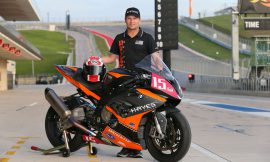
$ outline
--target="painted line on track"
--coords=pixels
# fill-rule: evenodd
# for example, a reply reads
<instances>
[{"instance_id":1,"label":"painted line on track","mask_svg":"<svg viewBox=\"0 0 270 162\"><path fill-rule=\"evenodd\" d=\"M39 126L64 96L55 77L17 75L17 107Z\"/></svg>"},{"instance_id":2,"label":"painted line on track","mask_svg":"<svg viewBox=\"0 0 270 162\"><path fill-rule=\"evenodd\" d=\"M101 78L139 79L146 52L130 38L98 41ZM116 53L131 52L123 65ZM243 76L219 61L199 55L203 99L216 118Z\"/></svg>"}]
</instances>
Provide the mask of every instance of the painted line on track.
<instances>
[{"instance_id":1,"label":"painted line on track","mask_svg":"<svg viewBox=\"0 0 270 162\"><path fill-rule=\"evenodd\" d=\"M15 145L10 148L12 149L20 149L21 147L17 145Z\"/></svg>"},{"instance_id":2,"label":"painted line on track","mask_svg":"<svg viewBox=\"0 0 270 162\"><path fill-rule=\"evenodd\" d=\"M24 106L20 108L19 108L15 110L18 111L31 107L36 105L37 103L38 102L33 102L35 103L32 103L26 106Z\"/></svg>"},{"instance_id":3,"label":"painted line on track","mask_svg":"<svg viewBox=\"0 0 270 162\"><path fill-rule=\"evenodd\" d=\"M27 106L31 107L37 104L37 102L35 102L33 103Z\"/></svg>"},{"instance_id":4,"label":"painted line on track","mask_svg":"<svg viewBox=\"0 0 270 162\"><path fill-rule=\"evenodd\" d=\"M8 151L7 150L6 155L13 155L17 152L15 151Z\"/></svg>"},{"instance_id":5,"label":"painted line on track","mask_svg":"<svg viewBox=\"0 0 270 162\"><path fill-rule=\"evenodd\" d=\"M218 161L219 162L229 162L231 161L227 159L207 149L197 144L193 143L191 143L191 147L196 150L209 157L213 159Z\"/></svg>"},{"instance_id":6,"label":"painted line on track","mask_svg":"<svg viewBox=\"0 0 270 162\"><path fill-rule=\"evenodd\" d=\"M244 135L251 136L251 135L246 133L244 129L235 129L230 127L223 124L218 124L214 126L218 127L216 128L220 128L226 130L230 132L238 133Z\"/></svg>"},{"instance_id":7,"label":"painted line on track","mask_svg":"<svg viewBox=\"0 0 270 162\"><path fill-rule=\"evenodd\" d=\"M19 139L16 143L15 145L11 146L9 150L5 152L6 153L2 156L8 156L6 157L0 158L0 162L8 162L11 158L11 157L17 153L15 152L21 148L21 145L25 144L26 140L32 137L14 137Z\"/></svg>"},{"instance_id":8,"label":"painted line on track","mask_svg":"<svg viewBox=\"0 0 270 162\"><path fill-rule=\"evenodd\" d=\"M235 105L220 103L215 102L203 101L192 99L191 99L186 98L182 101L185 102L192 104L206 106L208 107L221 109L234 112L238 112L246 114L259 116L262 117L270 117L270 110L268 110L265 108L250 107L244 106Z\"/></svg>"},{"instance_id":9,"label":"painted line on track","mask_svg":"<svg viewBox=\"0 0 270 162\"><path fill-rule=\"evenodd\" d=\"M211 97L213 99L226 99L224 100L228 99L228 96L226 94L217 96L217 95L214 96L210 94L202 93L195 93L197 94L193 96L200 97ZM251 102L258 103L256 102L261 103L266 103L270 104L270 102L269 98L265 97L264 97L248 96L248 99L251 100L253 101ZM247 100L247 96L232 95L234 96L232 97L236 97L234 98L243 102L246 102Z\"/></svg>"},{"instance_id":10,"label":"painted line on track","mask_svg":"<svg viewBox=\"0 0 270 162\"><path fill-rule=\"evenodd\" d=\"M18 141L16 144L20 144L18 145L23 144L26 142L23 140Z\"/></svg>"},{"instance_id":11,"label":"painted line on track","mask_svg":"<svg viewBox=\"0 0 270 162\"><path fill-rule=\"evenodd\" d=\"M213 107L225 109L237 111L246 112L270 112L270 111L256 108L248 107L240 106L232 105L217 103L210 103L208 104L203 104L206 105L211 106Z\"/></svg>"},{"instance_id":12,"label":"painted line on track","mask_svg":"<svg viewBox=\"0 0 270 162\"><path fill-rule=\"evenodd\" d=\"M0 158L0 162L8 162L9 160L9 158Z\"/></svg>"}]
</instances>

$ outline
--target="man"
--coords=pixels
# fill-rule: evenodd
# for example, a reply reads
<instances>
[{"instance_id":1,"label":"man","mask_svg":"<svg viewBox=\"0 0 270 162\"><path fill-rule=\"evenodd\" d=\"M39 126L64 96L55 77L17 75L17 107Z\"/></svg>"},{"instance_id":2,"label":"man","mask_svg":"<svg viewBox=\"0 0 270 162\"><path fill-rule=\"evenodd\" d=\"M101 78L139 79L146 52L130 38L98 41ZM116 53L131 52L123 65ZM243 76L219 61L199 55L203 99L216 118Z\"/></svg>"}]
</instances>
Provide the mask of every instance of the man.
<instances>
[{"instance_id":1,"label":"man","mask_svg":"<svg viewBox=\"0 0 270 162\"><path fill-rule=\"evenodd\" d=\"M129 69L127 70L132 70L135 68L135 64L139 63L144 57L150 54L156 53L158 52L158 48L152 36L144 31L140 28L140 11L136 8L132 7L127 9L125 13L125 22L127 28L125 32L120 34L116 36L110 50L111 54L108 56L102 57L103 63L110 63L119 60L119 67ZM142 154L140 151L129 149L124 148L116 155L119 157L125 157L142 158Z\"/></svg>"}]
</instances>

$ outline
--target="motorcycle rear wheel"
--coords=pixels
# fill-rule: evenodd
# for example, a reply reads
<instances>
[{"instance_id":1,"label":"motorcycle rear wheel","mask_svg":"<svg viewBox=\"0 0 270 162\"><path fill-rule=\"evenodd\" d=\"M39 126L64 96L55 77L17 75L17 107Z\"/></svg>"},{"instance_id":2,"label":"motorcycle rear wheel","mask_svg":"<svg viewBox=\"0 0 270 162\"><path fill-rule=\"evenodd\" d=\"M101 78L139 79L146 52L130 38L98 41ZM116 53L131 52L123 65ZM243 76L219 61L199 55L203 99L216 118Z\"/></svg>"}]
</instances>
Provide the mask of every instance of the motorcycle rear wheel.
<instances>
[{"instance_id":1,"label":"motorcycle rear wheel","mask_svg":"<svg viewBox=\"0 0 270 162\"><path fill-rule=\"evenodd\" d=\"M59 146L64 144L64 139L63 134L60 130L59 126L60 122L60 117L52 107L50 107L47 112L45 120L45 129L47 137L51 144L55 147ZM67 130L68 141L69 141L70 152L74 152L80 149L85 143L82 138L82 135L79 133L71 129L69 130ZM64 151L64 148L63 150L60 151Z\"/></svg>"},{"instance_id":2,"label":"motorcycle rear wheel","mask_svg":"<svg viewBox=\"0 0 270 162\"><path fill-rule=\"evenodd\" d=\"M179 112L180 113L171 113L166 115L167 121L167 127L165 137L164 139L160 139L156 137L151 137L150 135L157 134L155 126L154 120L147 122L145 129L145 133L144 135L147 148L150 154L157 160L161 162L175 162L180 160L185 156L188 151L190 147L191 141L191 132L189 124L185 117Z\"/></svg>"}]
</instances>

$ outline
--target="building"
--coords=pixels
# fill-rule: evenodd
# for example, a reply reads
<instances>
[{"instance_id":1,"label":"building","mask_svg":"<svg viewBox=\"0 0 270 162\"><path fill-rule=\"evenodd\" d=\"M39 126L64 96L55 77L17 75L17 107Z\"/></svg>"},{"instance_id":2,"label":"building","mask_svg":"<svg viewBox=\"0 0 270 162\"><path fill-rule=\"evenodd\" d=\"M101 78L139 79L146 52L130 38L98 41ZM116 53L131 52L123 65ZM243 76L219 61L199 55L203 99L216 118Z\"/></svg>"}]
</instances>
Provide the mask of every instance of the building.
<instances>
[{"instance_id":1,"label":"building","mask_svg":"<svg viewBox=\"0 0 270 162\"><path fill-rule=\"evenodd\" d=\"M230 14L234 11L237 11L237 7L229 7L225 8L221 10L214 12L215 16L225 15Z\"/></svg>"},{"instance_id":2,"label":"building","mask_svg":"<svg viewBox=\"0 0 270 162\"><path fill-rule=\"evenodd\" d=\"M15 73L16 75L15 67L16 65L15 60L32 60L36 61L38 60L42 60L39 50L21 36L21 34L15 30L16 29L8 25L7 25L5 21L40 21L40 18L38 14L33 0L0 0L0 91L7 90L8 88L12 88L12 86L15 81Z\"/></svg>"}]
</instances>

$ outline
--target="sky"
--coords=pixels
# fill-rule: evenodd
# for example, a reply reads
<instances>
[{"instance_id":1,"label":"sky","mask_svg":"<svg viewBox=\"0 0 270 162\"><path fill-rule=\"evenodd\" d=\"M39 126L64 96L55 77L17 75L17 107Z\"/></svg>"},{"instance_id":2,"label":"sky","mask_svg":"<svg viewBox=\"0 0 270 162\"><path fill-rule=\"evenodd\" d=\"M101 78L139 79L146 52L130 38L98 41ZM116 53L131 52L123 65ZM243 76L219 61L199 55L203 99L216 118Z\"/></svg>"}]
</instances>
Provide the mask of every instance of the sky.
<instances>
[{"instance_id":1,"label":"sky","mask_svg":"<svg viewBox=\"0 0 270 162\"><path fill-rule=\"evenodd\" d=\"M124 14L126 9L130 7L135 7L140 10L142 19L154 19L154 0L33 0L35 3L42 21L47 22L53 22L65 21L65 15L66 11L69 11L71 16L71 21L115 21L124 19ZM193 4L193 13L192 17L197 18L200 11L201 15L210 16L216 11L229 6L236 6L238 0L192 0ZM178 0L178 16L189 16L189 0Z\"/></svg>"}]
</instances>

